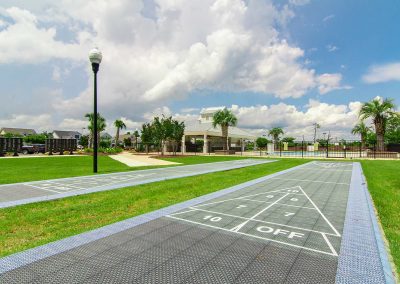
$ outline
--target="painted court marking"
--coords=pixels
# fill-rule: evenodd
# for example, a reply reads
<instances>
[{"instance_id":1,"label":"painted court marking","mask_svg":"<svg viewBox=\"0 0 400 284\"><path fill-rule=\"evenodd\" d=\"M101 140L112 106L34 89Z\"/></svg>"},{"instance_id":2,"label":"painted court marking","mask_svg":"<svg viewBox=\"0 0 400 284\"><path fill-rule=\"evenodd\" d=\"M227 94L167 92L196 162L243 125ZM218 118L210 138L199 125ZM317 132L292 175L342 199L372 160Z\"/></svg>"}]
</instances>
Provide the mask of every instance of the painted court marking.
<instances>
[{"instance_id":1,"label":"painted court marking","mask_svg":"<svg viewBox=\"0 0 400 284\"><path fill-rule=\"evenodd\" d=\"M101 187L105 185L112 185L117 184L121 182L131 181L140 178L151 176L157 173L148 173L146 174L137 174L134 176L121 176L107 177L107 179L103 178L99 178L85 177L77 180L70 183L66 182L66 183L52 181L38 182L34 184L30 183L23 184L26 186L33 187L31 188L42 190L58 193L62 193L68 191L70 192L75 191L83 190L86 188L81 185L91 185L91 188L96 188Z\"/></svg>"},{"instance_id":2,"label":"painted court marking","mask_svg":"<svg viewBox=\"0 0 400 284\"><path fill-rule=\"evenodd\" d=\"M332 224L303 189L300 185L297 186L275 190L212 202L189 207L188 210L168 215L166 217L225 231L230 233L243 235L254 238L278 243L336 257L338 256L327 235L340 238L340 234ZM290 225L284 222L296 216L298 212L293 212L291 208L295 208L299 210L305 209L309 212L315 211L314 217L318 220L322 219L328 230L320 230L299 226ZM324 250L317 247L306 246L307 236L313 234L314 238L317 236L321 243L325 243ZM257 211L250 216L244 216L236 212L243 210L251 210L245 212L244 215L250 212L254 207ZM280 214L278 221L269 220L269 214ZM276 199L271 202L269 201L253 200L254 197ZM301 202L306 202L309 206L301 206L290 204L284 202L292 203ZM221 206L227 205L230 211L235 210L232 214L225 209L217 209ZM262 203L266 203L265 207L259 208ZM204 208L208 206L213 208Z\"/></svg>"}]
</instances>

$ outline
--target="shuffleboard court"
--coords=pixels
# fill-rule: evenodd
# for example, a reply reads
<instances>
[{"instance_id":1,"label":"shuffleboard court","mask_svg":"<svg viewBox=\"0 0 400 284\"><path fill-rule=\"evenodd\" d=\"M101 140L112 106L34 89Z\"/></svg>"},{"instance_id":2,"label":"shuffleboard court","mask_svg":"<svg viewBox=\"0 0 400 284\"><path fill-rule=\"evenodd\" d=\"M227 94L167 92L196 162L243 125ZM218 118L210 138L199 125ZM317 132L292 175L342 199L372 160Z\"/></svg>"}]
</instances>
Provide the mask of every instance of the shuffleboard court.
<instances>
[{"instance_id":1,"label":"shuffleboard court","mask_svg":"<svg viewBox=\"0 0 400 284\"><path fill-rule=\"evenodd\" d=\"M55 199L99 191L114 189L157 181L221 171L229 170L244 167L272 162L275 160L255 159L242 159L238 160L201 164L172 167L108 174L59 179L0 185L0 208L8 207L35 202Z\"/></svg>"},{"instance_id":2,"label":"shuffleboard court","mask_svg":"<svg viewBox=\"0 0 400 284\"><path fill-rule=\"evenodd\" d=\"M288 170L249 182L106 227L7 257L0 260L0 283L206 283L393 283L384 278L383 253L378 251L379 241L374 236L372 223L374 218L368 208L367 191L362 187L361 168L358 163L334 163L312 162ZM342 237L346 243L342 245Z\"/></svg>"}]
</instances>

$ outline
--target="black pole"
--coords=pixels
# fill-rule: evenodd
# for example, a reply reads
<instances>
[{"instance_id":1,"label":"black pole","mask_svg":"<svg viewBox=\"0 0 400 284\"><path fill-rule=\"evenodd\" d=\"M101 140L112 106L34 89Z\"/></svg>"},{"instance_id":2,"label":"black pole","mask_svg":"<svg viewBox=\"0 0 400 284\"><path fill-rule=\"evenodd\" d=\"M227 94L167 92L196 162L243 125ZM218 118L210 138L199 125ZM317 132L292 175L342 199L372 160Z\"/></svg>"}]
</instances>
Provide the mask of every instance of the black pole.
<instances>
[{"instance_id":1,"label":"black pole","mask_svg":"<svg viewBox=\"0 0 400 284\"><path fill-rule=\"evenodd\" d=\"M97 63L92 63L92 68L94 75L94 103L93 130L93 173L97 173L98 169L97 168L98 162L97 164L98 148L98 137L97 132L98 134L97 123L97 73L99 69L99 64Z\"/></svg>"}]
</instances>

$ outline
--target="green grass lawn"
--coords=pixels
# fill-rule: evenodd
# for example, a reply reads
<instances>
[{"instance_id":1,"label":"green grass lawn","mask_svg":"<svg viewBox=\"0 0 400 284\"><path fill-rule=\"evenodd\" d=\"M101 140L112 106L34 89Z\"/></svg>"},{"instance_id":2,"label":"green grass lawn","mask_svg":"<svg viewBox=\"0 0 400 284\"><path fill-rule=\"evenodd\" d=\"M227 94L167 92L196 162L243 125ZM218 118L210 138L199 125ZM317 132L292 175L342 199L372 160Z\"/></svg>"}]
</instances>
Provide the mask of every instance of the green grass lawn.
<instances>
[{"instance_id":1,"label":"green grass lawn","mask_svg":"<svg viewBox=\"0 0 400 284\"><path fill-rule=\"evenodd\" d=\"M180 202L222 189L307 162L309 160L291 159L286 159L275 163L270 163L227 171L159 182L120 189L72 197L51 201L24 205L10 208L0 209L0 257L13 253L90 230Z\"/></svg>"},{"instance_id":2,"label":"green grass lawn","mask_svg":"<svg viewBox=\"0 0 400 284\"><path fill-rule=\"evenodd\" d=\"M76 156L72 157L68 156L64 157L54 156L53 157L21 158L0 159L0 184L23 182L39 180L52 179L88 175L92 175L93 165L92 167L93 159L91 156ZM99 174L155 168L157 166L147 167L129 167L107 156L98 156L98 166ZM170 158L164 159L184 164L190 164L205 163L238 159L242 157L185 156L178 156L175 158Z\"/></svg>"},{"instance_id":3,"label":"green grass lawn","mask_svg":"<svg viewBox=\"0 0 400 284\"><path fill-rule=\"evenodd\" d=\"M367 180L369 191L371 194L387 239L388 239L391 252L398 273L400 273L400 171L400 161L385 161L361 161L362 167Z\"/></svg>"}]
</instances>

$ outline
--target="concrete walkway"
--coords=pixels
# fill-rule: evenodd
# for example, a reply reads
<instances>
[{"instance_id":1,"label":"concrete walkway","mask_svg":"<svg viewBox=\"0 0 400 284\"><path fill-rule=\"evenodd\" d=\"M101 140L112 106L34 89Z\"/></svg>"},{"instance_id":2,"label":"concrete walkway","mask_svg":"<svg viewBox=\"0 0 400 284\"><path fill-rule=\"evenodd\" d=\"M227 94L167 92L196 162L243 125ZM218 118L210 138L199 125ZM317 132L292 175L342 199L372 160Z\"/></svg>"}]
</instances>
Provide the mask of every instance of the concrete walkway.
<instances>
[{"instance_id":1,"label":"concrete walkway","mask_svg":"<svg viewBox=\"0 0 400 284\"><path fill-rule=\"evenodd\" d=\"M148 166L165 165L177 165L181 163L179 163L166 161L158 159L152 158L152 156L150 155L136 155L125 151L116 155L110 155L109 157L122 163L130 167Z\"/></svg>"}]
</instances>

